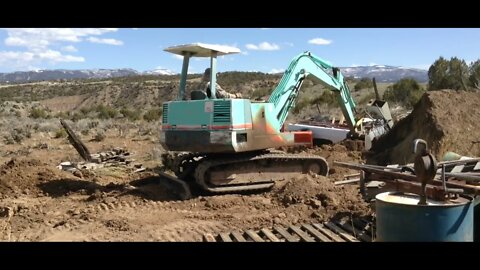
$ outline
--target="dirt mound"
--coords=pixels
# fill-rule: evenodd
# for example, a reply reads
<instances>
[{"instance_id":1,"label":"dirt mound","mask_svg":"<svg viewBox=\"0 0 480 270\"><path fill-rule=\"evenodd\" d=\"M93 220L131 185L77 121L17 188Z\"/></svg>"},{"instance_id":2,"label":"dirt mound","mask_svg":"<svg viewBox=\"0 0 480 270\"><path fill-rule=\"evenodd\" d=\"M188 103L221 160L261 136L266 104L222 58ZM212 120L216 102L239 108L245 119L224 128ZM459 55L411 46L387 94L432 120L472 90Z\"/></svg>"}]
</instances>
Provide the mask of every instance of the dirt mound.
<instances>
[{"instance_id":1,"label":"dirt mound","mask_svg":"<svg viewBox=\"0 0 480 270\"><path fill-rule=\"evenodd\" d=\"M320 212L319 216L325 217L329 217L335 214L348 212L353 215L364 216L370 214L369 206L362 198L359 193L357 186L335 186L331 179L321 176L312 177L307 175L297 178L290 179L283 187L275 191L273 195L280 203L287 207L291 205L300 204L308 205Z\"/></svg>"},{"instance_id":2,"label":"dirt mound","mask_svg":"<svg viewBox=\"0 0 480 270\"><path fill-rule=\"evenodd\" d=\"M21 160L13 159L8 162L0 166L0 195L4 196L21 193L26 194L32 193L36 194L41 191L38 187L38 185L49 181L62 179L68 177L72 178L72 175L61 171L35 159L29 159Z\"/></svg>"},{"instance_id":3,"label":"dirt mound","mask_svg":"<svg viewBox=\"0 0 480 270\"><path fill-rule=\"evenodd\" d=\"M371 150L375 153L368 158L368 162L382 165L395 163L402 164L413 162L414 158L413 149L413 141L418 138L426 140L432 153L439 159L448 151L452 151L465 156L480 156L480 143L478 137L480 133L480 111L477 107L480 102L480 93L476 92L471 92L447 90L429 92L423 95L421 99L415 106L411 114L399 121L390 132L375 142Z\"/></svg>"}]
</instances>

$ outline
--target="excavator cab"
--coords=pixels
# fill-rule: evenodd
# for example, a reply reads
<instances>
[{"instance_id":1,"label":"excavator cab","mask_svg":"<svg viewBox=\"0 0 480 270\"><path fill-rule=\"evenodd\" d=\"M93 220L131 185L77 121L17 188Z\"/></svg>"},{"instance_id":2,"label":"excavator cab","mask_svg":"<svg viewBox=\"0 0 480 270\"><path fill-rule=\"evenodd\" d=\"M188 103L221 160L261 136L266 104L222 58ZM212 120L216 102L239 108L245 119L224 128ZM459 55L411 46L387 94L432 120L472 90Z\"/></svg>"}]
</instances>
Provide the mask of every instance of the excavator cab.
<instances>
[{"instance_id":1,"label":"excavator cab","mask_svg":"<svg viewBox=\"0 0 480 270\"><path fill-rule=\"evenodd\" d=\"M186 100L186 85L189 63L190 58L195 57L210 57L210 90L208 94L202 89L196 89L191 92L190 96L192 100L217 99L216 90L217 58L219 56L240 53L239 49L233 47L209 44L198 43L182 45L169 47L163 50L178 55L183 56L183 61L179 91L177 98L177 100Z\"/></svg>"}]
</instances>

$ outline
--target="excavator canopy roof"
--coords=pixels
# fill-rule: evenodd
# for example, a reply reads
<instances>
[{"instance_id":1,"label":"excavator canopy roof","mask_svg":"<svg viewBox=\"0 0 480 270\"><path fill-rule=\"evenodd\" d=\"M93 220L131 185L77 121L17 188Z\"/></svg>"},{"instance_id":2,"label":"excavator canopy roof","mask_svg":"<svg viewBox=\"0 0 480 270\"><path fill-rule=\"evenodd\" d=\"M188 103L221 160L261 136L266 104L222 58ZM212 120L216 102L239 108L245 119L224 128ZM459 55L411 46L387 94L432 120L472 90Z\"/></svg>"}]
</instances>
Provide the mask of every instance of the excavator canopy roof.
<instances>
[{"instance_id":1,"label":"excavator canopy roof","mask_svg":"<svg viewBox=\"0 0 480 270\"><path fill-rule=\"evenodd\" d=\"M210 57L213 52L217 52L217 56L225 55L230 54L240 53L240 50L238 48L222 45L209 44L199 43L195 43L191 44L188 44L169 47L163 50L174 54L183 55L188 52L192 53L191 57Z\"/></svg>"}]
</instances>

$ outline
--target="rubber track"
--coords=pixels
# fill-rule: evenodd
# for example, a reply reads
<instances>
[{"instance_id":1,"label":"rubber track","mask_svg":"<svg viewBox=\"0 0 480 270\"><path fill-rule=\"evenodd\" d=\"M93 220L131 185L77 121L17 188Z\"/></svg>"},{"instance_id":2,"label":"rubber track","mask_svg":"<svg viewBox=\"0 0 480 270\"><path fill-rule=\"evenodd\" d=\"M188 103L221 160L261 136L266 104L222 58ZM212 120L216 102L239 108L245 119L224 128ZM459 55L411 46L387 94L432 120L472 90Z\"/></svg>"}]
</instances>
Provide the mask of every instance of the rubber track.
<instances>
[{"instance_id":1,"label":"rubber track","mask_svg":"<svg viewBox=\"0 0 480 270\"><path fill-rule=\"evenodd\" d=\"M225 160L225 157L220 158L214 157L208 157L200 163L195 171L195 178L198 184L203 188L213 193L223 193L243 191L263 190L271 187L275 184L272 181L261 183L233 186L210 187L205 181L204 177L206 173L210 168L221 165L240 163L251 161L257 161L270 159L279 162L286 159L291 160L322 160L326 166L324 175L328 175L328 162L322 157L314 155L283 154L279 153L267 153L254 156L248 155L237 157L235 157Z\"/></svg>"}]
</instances>

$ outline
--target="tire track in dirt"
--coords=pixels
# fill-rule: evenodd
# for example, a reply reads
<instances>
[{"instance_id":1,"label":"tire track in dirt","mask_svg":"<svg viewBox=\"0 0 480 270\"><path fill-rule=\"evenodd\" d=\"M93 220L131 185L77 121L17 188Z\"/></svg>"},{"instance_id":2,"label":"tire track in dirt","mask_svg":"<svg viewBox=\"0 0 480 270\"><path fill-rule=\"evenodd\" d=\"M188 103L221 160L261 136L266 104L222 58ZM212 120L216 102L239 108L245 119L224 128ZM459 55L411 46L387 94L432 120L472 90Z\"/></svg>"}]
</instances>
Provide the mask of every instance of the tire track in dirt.
<instances>
[{"instance_id":1,"label":"tire track in dirt","mask_svg":"<svg viewBox=\"0 0 480 270\"><path fill-rule=\"evenodd\" d=\"M231 227L227 227L219 221L202 219L215 219L211 214L207 214L201 219L193 218L199 216L199 212L182 209L189 204L194 206L196 199L192 201L173 201L165 202L145 200L140 202L118 200L113 202L105 203L103 202L96 205L90 205L69 210L59 216L36 223L32 224L31 228L27 229L12 237L12 241L49 241L52 235L60 235L66 232L72 233L86 227L92 227L107 219L122 220L122 217L134 217L140 215L149 218L166 214L176 214L183 217L172 222L158 226L154 233L158 241L201 241L202 235L206 233L217 233ZM87 241L96 241L101 240L97 237L89 236Z\"/></svg>"}]
</instances>

